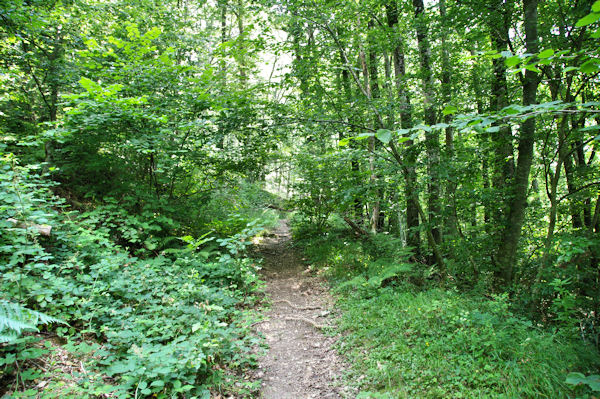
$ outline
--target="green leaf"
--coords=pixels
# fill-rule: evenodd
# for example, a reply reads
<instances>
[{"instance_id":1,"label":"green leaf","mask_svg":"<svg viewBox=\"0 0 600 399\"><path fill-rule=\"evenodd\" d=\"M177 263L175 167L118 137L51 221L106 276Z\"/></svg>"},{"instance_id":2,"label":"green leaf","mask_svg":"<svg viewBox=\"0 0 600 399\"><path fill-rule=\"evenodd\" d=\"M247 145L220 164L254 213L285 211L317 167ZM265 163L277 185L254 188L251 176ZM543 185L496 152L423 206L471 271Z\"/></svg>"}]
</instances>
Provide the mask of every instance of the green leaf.
<instances>
[{"instance_id":1,"label":"green leaf","mask_svg":"<svg viewBox=\"0 0 600 399\"><path fill-rule=\"evenodd\" d=\"M158 27L154 27L148 31L144 34L144 37L150 40L154 40L158 38L160 36L161 32L161 31Z\"/></svg>"},{"instance_id":2,"label":"green leaf","mask_svg":"<svg viewBox=\"0 0 600 399\"><path fill-rule=\"evenodd\" d=\"M123 40L115 38L116 37L110 36L108 38L108 42L114 45L118 48L120 49L124 47L125 46L125 42ZM98 47L98 45L96 42L96 47ZM90 47L92 46L87 46ZM95 43L95 40L94 41Z\"/></svg>"},{"instance_id":3,"label":"green leaf","mask_svg":"<svg viewBox=\"0 0 600 399\"><path fill-rule=\"evenodd\" d=\"M178 238L187 243L190 243L194 241L194 238L190 235L185 235L187 236L180 237Z\"/></svg>"},{"instance_id":4,"label":"green leaf","mask_svg":"<svg viewBox=\"0 0 600 399\"><path fill-rule=\"evenodd\" d=\"M586 384L595 392L600 392L600 376L598 375L590 375L592 376L588 376Z\"/></svg>"},{"instance_id":5,"label":"green leaf","mask_svg":"<svg viewBox=\"0 0 600 399\"><path fill-rule=\"evenodd\" d=\"M582 64L579 68L580 71L584 73L589 74L597 72L599 69L599 64L598 66L599 61L595 59L591 59Z\"/></svg>"},{"instance_id":6,"label":"green leaf","mask_svg":"<svg viewBox=\"0 0 600 399\"><path fill-rule=\"evenodd\" d=\"M79 80L80 85L89 92L96 90L98 88L98 84L94 82L91 79L83 77Z\"/></svg>"},{"instance_id":7,"label":"green leaf","mask_svg":"<svg viewBox=\"0 0 600 399\"><path fill-rule=\"evenodd\" d=\"M586 376L581 373L575 372L571 372L567 377L565 381L568 384L572 385L576 385L583 384L588 386L595 392L600 392L600 375L594 375Z\"/></svg>"},{"instance_id":8,"label":"green leaf","mask_svg":"<svg viewBox=\"0 0 600 399\"><path fill-rule=\"evenodd\" d=\"M581 373L575 372L571 372L573 373L569 373L565 381L568 384L572 385L576 385L583 382L585 380L585 376Z\"/></svg>"},{"instance_id":9,"label":"green leaf","mask_svg":"<svg viewBox=\"0 0 600 399\"><path fill-rule=\"evenodd\" d=\"M525 66L525 69L536 73L540 73L543 72L534 65L536 64L530 64Z\"/></svg>"},{"instance_id":10,"label":"green leaf","mask_svg":"<svg viewBox=\"0 0 600 399\"><path fill-rule=\"evenodd\" d=\"M375 133L375 137L380 141L385 144L387 144L391 141L392 137L392 133L390 130L384 129L380 129Z\"/></svg>"},{"instance_id":11,"label":"green leaf","mask_svg":"<svg viewBox=\"0 0 600 399\"><path fill-rule=\"evenodd\" d=\"M521 62L521 58L518 56L514 56L507 58L505 61L506 66L510 68L515 66Z\"/></svg>"},{"instance_id":12,"label":"green leaf","mask_svg":"<svg viewBox=\"0 0 600 399\"><path fill-rule=\"evenodd\" d=\"M19 304L10 302L4 300L0 300L0 343L13 342L22 332L31 331L37 331L37 325L42 324L46 324L58 322L62 323L64 322L39 312L26 308ZM38 301L44 300L44 296L38 295Z\"/></svg>"},{"instance_id":13,"label":"green leaf","mask_svg":"<svg viewBox=\"0 0 600 399\"><path fill-rule=\"evenodd\" d=\"M369 132L365 132L367 133L362 133L356 136L355 139L358 140L362 140L366 139L370 137L372 137L376 134Z\"/></svg>"},{"instance_id":14,"label":"green leaf","mask_svg":"<svg viewBox=\"0 0 600 399\"><path fill-rule=\"evenodd\" d=\"M455 113L458 111L457 107L451 105L447 105L442 111L443 115L450 115Z\"/></svg>"},{"instance_id":15,"label":"green leaf","mask_svg":"<svg viewBox=\"0 0 600 399\"><path fill-rule=\"evenodd\" d=\"M552 49L547 49L539 53L538 57L542 59L548 58L554 55L554 50Z\"/></svg>"},{"instance_id":16,"label":"green leaf","mask_svg":"<svg viewBox=\"0 0 600 399\"><path fill-rule=\"evenodd\" d=\"M593 126L589 126L579 129L580 132L584 132L589 131L598 130L600 129L600 125L591 125Z\"/></svg>"},{"instance_id":17,"label":"green leaf","mask_svg":"<svg viewBox=\"0 0 600 399\"><path fill-rule=\"evenodd\" d=\"M577 27L581 27L589 25L595 22L599 19L600 19L600 13L594 12L585 16L578 20L575 26ZM596 5L595 3L594 6Z\"/></svg>"},{"instance_id":18,"label":"green leaf","mask_svg":"<svg viewBox=\"0 0 600 399\"><path fill-rule=\"evenodd\" d=\"M349 138L345 138L341 140L340 140L338 144L338 146L342 147L344 146L348 146L350 141L350 139Z\"/></svg>"}]
</instances>

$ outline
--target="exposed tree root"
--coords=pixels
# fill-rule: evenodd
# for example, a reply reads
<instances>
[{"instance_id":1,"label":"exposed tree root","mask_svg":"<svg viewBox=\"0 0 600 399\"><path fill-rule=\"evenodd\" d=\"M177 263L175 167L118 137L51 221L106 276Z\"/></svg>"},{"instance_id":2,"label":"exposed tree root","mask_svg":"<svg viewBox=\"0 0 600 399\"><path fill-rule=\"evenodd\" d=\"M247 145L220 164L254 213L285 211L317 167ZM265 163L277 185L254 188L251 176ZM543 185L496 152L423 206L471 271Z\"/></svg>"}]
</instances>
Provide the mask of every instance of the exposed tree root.
<instances>
[{"instance_id":1,"label":"exposed tree root","mask_svg":"<svg viewBox=\"0 0 600 399\"><path fill-rule=\"evenodd\" d=\"M317 323L312 320L302 317L286 317L282 320L289 321L300 321L305 322L313 326L314 328L319 329L324 329L331 326L326 325L322 325Z\"/></svg>"},{"instance_id":2,"label":"exposed tree root","mask_svg":"<svg viewBox=\"0 0 600 399\"><path fill-rule=\"evenodd\" d=\"M295 305L289 301L287 300L276 300L278 301L274 301L273 304L281 303L285 303L290 307L296 310L322 310L322 307L318 306L310 306L300 307Z\"/></svg>"}]
</instances>

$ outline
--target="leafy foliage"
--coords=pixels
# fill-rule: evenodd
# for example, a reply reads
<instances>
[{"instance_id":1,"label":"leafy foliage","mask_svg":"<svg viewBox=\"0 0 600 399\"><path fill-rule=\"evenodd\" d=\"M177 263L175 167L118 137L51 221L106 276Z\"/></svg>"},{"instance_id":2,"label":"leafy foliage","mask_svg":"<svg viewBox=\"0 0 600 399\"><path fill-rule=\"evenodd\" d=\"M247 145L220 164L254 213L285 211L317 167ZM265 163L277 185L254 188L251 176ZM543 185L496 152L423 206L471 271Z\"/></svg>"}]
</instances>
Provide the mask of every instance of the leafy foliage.
<instances>
[{"instance_id":1,"label":"leafy foliage","mask_svg":"<svg viewBox=\"0 0 600 399\"><path fill-rule=\"evenodd\" d=\"M0 304L0 331L11 340L0 348L0 384L17 396L37 396L35 362L44 354L55 355L67 347L79 356L82 370L66 385L54 374L40 396L206 397L223 386L237 396L253 396L255 383L232 382L234 370L254 364L249 309L261 296L257 262L248 257L251 237L276 222L283 202L264 188L283 193L295 212L297 235L306 243L312 259L329 271L347 315L363 321L362 327L344 320L347 351L367 376L361 397L420 396L549 396L590 395L597 377L567 372L590 372L598 360L579 355L590 344L600 346L600 215L598 138L600 3L559 0L421 1L207 1L3 0L0 16ZM367 349L371 352L360 359L356 351ZM550 347L563 346L553 357Z\"/></svg>"},{"instance_id":2,"label":"leafy foliage","mask_svg":"<svg viewBox=\"0 0 600 399\"><path fill-rule=\"evenodd\" d=\"M12 217L25 222L50 223L53 229L50 237L41 236L34 228L11 227L2 237L1 291L9 298L16 298L33 309L43 309L45 314L2 299L1 325L3 337L10 345L3 348L5 376L18 372L10 360L12 350L24 351L23 343L15 342L16 333L35 330L35 325L64 319L70 325L53 327L58 334L72 340L74 348L81 347L77 342L85 338L88 343L88 367L111 378L112 384L103 383L92 374L78 378L73 394L86 398L99 390L127 398L137 389L145 395L165 396L167 392L199 395L207 394L207 381L220 381L213 368L215 364L226 364L232 368L247 367L255 361L251 350L258 342L249 333L248 312L239 308L256 303L261 285L256 275L257 262L242 256L250 237L263 229L254 222L230 239L221 239L222 251L214 249L207 254L202 252L203 244L189 247L173 245L176 239L168 240L170 249L161 255L148 249L148 239L138 235L173 232L173 220L143 215L149 223L127 216L109 202L93 211L80 214L76 212L60 213L54 208L62 203L51 195L46 180L38 178L29 168L19 167L13 155L3 154L2 220ZM144 242L146 246L141 258L132 256L125 248L114 243L115 238L130 246ZM61 385L50 385L46 391L49 396Z\"/></svg>"},{"instance_id":3,"label":"leafy foliage","mask_svg":"<svg viewBox=\"0 0 600 399\"><path fill-rule=\"evenodd\" d=\"M600 363L600 359L592 348L569 335L563 336L544 329L514 312L506 295L483 296L462 294L455 289L441 288L433 275L415 273L414 266L403 263L411 253L399 253L391 244L386 248L385 241L378 237L377 245L355 239L339 230L320 237L306 235L297 227L296 234L306 256L317 267L327 270L338 296L338 304L343 311L338 327L342 340L338 347L348 358L353 366L349 382L354 381L362 391L358 397L370 398L455 397L520 397L524 398L551 397L572 397L571 385L593 383L595 376L585 377L580 373L571 373L566 381L566 370L593 371Z\"/></svg>"},{"instance_id":4,"label":"leafy foliage","mask_svg":"<svg viewBox=\"0 0 600 399\"><path fill-rule=\"evenodd\" d=\"M11 344L24 332L38 331L37 326L41 324L46 324L59 322L59 320L41 313L25 308L21 305L4 300L0 300L0 343Z\"/></svg>"}]
</instances>

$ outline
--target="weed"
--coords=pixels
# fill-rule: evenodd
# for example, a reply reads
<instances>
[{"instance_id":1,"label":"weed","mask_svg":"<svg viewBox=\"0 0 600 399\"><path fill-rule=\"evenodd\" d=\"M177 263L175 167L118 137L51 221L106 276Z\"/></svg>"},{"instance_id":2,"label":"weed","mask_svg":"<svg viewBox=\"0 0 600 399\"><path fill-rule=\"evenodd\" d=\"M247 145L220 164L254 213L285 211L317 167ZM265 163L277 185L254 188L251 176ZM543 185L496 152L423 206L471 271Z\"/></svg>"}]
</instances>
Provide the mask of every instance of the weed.
<instances>
[{"instance_id":1,"label":"weed","mask_svg":"<svg viewBox=\"0 0 600 399\"><path fill-rule=\"evenodd\" d=\"M326 268L338 298L338 305L343 312L338 328L342 338L338 348L348 358L352 368L348 382L357 384L362 391L360 398L572 398L573 388L565 382L568 371L592 372L600 363L594 349L577 340L568 340L513 313L506 296L487 297L481 294L461 293L455 289L440 287L435 281L427 279L427 271L423 265L407 263L410 253L395 246L392 238L376 237L377 243L354 239L342 230L333 229L317 238L301 226L295 226L297 241L310 261L322 269ZM563 302L555 304L567 311Z\"/></svg>"}]
</instances>

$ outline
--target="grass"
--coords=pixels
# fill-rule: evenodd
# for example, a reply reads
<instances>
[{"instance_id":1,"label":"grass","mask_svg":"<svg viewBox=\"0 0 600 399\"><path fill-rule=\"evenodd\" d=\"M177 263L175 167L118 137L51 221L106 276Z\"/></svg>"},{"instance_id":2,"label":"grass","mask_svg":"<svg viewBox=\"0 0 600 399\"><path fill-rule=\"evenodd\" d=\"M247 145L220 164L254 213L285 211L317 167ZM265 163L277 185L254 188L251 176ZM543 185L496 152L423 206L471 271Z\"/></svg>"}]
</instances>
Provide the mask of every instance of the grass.
<instances>
[{"instance_id":1,"label":"grass","mask_svg":"<svg viewBox=\"0 0 600 399\"><path fill-rule=\"evenodd\" d=\"M378 243L358 241L352 238L343 229L331 229L325 234L317 235L312 231L295 228L297 243L302 247L307 258L316 266L327 271L338 298L338 305L342 311L338 329L342 337L338 347L352 365L347 383L358 385L360 398L579 398L590 397L582 386L574 389L565 383L566 376L572 371L593 372L600 364L596 351L578 339L568 340L515 314L506 296L491 296L471 292L465 293L443 285L430 278L426 265L407 265L405 252L394 244L394 238L381 236Z\"/></svg>"},{"instance_id":2,"label":"grass","mask_svg":"<svg viewBox=\"0 0 600 399\"><path fill-rule=\"evenodd\" d=\"M392 398L552 398L569 397L570 389L564 382L568 372L579 368L585 355L575 344L566 342L547 332L535 328L527 321L514 316L503 297L494 300L466 297L455 292L432 288L422 292L399 292L391 288L376 290L372 295L356 294L340 298L340 305L344 313L339 326L345 337L341 347L354 365L355 378L363 376L361 384L365 389L388 393Z\"/></svg>"}]
</instances>

